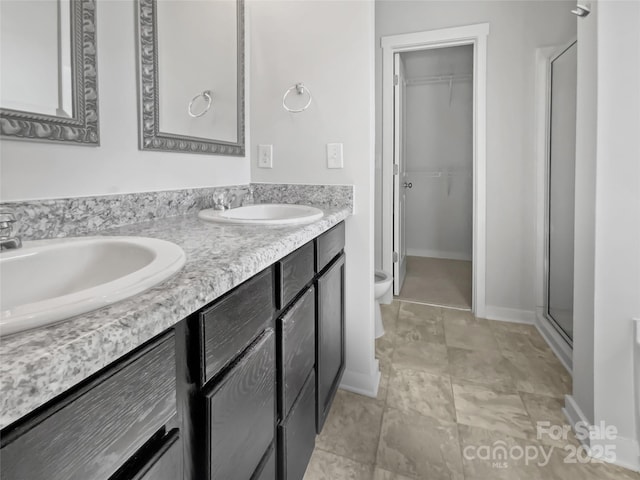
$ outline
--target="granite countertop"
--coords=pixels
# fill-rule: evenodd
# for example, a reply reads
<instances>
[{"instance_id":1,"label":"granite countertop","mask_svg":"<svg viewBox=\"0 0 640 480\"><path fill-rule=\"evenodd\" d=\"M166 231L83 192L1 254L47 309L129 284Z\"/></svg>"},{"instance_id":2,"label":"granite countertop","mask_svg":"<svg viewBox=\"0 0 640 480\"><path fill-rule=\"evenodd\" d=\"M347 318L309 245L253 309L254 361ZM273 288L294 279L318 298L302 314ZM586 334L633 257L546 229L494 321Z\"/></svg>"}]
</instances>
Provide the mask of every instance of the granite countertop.
<instances>
[{"instance_id":1,"label":"granite countertop","mask_svg":"<svg viewBox=\"0 0 640 480\"><path fill-rule=\"evenodd\" d=\"M167 280L151 289L125 300L53 326L25 332L0 339L0 428L3 428L76 384L173 325L351 215L351 208L330 208L319 206L325 212L322 219L306 225L273 226L226 225L200 221L195 214L171 217L100 231L99 235L144 236L172 241L183 248L187 256L184 268Z\"/></svg>"}]
</instances>

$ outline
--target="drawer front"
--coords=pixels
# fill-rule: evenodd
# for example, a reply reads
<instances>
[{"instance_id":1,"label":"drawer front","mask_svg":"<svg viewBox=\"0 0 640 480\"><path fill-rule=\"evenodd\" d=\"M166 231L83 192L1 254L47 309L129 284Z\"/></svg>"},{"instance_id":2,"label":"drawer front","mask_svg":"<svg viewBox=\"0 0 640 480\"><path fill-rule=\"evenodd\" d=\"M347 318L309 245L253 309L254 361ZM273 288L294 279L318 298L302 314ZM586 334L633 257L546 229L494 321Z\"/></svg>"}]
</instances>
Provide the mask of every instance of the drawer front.
<instances>
[{"instance_id":1,"label":"drawer front","mask_svg":"<svg viewBox=\"0 0 640 480\"><path fill-rule=\"evenodd\" d=\"M225 376L207 397L207 415L209 428L210 480L245 480L251 477L273 440L275 416L275 335L272 329L268 329L230 371Z\"/></svg>"},{"instance_id":2,"label":"drawer front","mask_svg":"<svg viewBox=\"0 0 640 480\"><path fill-rule=\"evenodd\" d=\"M152 455L139 472L131 477L131 480L176 480L183 477L183 463L182 444L179 440L179 434L177 428L169 433L156 453Z\"/></svg>"},{"instance_id":3,"label":"drawer front","mask_svg":"<svg viewBox=\"0 0 640 480\"><path fill-rule=\"evenodd\" d=\"M344 249L345 241L345 223L343 221L318 237L316 240L317 245L316 252L316 272L320 272L337 255Z\"/></svg>"},{"instance_id":4,"label":"drawer front","mask_svg":"<svg viewBox=\"0 0 640 480\"><path fill-rule=\"evenodd\" d=\"M264 458L258 470L251 479L253 480L276 480L276 460L275 449L272 445L267 453Z\"/></svg>"},{"instance_id":5,"label":"drawer front","mask_svg":"<svg viewBox=\"0 0 640 480\"><path fill-rule=\"evenodd\" d=\"M316 425L315 420L315 375L313 370L307 380L299 398L294 405L290 414L286 421L278 427L280 479L285 480L302 480L311 456L315 446Z\"/></svg>"},{"instance_id":6,"label":"drawer front","mask_svg":"<svg viewBox=\"0 0 640 480\"><path fill-rule=\"evenodd\" d=\"M20 435L14 440L5 437L1 452L2 478L8 480L55 480L59 479L70 480L107 479L119 468L176 413L176 372L174 335L172 331L156 341L143 347L85 384L32 420L33 425L20 426Z\"/></svg>"},{"instance_id":7,"label":"drawer front","mask_svg":"<svg viewBox=\"0 0 640 480\"><path fill-rule=\"evenodd\" d=\"M314 246L312 241L305 245L278 262L279 266L279 277L280 291L278 308L281 309L285 307L302 289L306 285L314 278Z\"/></svg>"},{"instance_id":8,"label":"drawer front","mask_svg":"<svg viewBox=\"0 0 640 480\"><path fill-rule=\"evenodd\" d=\"M202 385L208 381L238 354L256 337L266 328L272 326L273 316L275 312L272 269L269 268L238 287L213 306L200 314L201 329L203 336L204 359Z\"/></svg>"},{"instance_id":9,"label":"drawer front","mask_svg":"<svg viewBox=\"0 0 640 480\"><path fill-rule=\"evenodd\" d=\"M281 319L281 346L279 354L280 389L279 416L282 419L286 417L315 363L315 288L311 287Z\"/></svg>"}]
</instances>

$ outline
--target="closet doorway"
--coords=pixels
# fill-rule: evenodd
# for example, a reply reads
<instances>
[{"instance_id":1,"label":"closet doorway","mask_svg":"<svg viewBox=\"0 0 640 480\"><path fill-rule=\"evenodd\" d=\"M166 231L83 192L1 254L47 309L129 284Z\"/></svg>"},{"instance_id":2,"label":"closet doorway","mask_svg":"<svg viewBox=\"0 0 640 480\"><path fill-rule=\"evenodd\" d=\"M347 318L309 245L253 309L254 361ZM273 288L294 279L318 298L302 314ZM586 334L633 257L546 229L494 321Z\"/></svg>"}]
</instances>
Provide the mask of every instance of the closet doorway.
<instances>
[{"instance_id":1,"label":"closet doorway","mask_svg":"<svg viewBox=\"0 0 640 480\"><path fill-rule=\"evenodd\" d=\"M404 300L472 310L478 316L485 316L485 215L486 201L485 180L486 150L486 40L489 25L482 24L449 29L383 37L383 268L394 273L394 295Z\"/></svg>"},{"instance_id":2,"label":"closet doorway","mask_svg":"<svg viewBox=\"0 0 640 480\"><path fill-rule=\"evenodd\" d=\"M395 136L397 161L403 173L400 185L404 218L402 251L407 273L398 277L395 294L402 300L446 306L471 310L472 297L473 149L473 45L463 45L398 53L394 55L399 94L395 99Z\"/></svg>"}]
</instances>

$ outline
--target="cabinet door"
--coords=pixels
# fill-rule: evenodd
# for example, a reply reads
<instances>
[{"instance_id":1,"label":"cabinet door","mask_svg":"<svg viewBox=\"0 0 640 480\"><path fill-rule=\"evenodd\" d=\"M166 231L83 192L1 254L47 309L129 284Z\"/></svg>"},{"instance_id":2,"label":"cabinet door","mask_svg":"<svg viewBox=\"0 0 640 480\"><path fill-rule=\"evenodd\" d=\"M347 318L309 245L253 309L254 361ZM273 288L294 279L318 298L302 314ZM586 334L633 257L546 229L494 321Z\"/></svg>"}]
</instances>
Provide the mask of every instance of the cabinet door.
<instances>
[{"instance_id":1,"label":"cabinet door","mask_svg":"<svg viewBox=\"0 0 640 480\"><path fill-rule=\"evenodd\" d=\"M233 367L206 397L209 432L209 468L211 480L248 480L255 471L274 438L275 414L275 336L272 329L267 329L263 335L245 352Z\"/></svg>"},{"instance_id":2,"label":"cabinet door","mask_svg":"<svg viewBox=\"0 0 640 480\"><path fill-rule=\"evenodd\" d=\"M314 415L315 411L315 376L312 370L299 396L294 404L288 417L278 428L279 480L302 480L311 456L315 446L316 427Z\"/></svg>"},{"instance_id":3,"label":"cabinet door","mask_svg":"<svg viewBox=\"0 0 640 480\"><path fill-rule=\"evenodd\" d=\"M344 334L344 319L345 315L344 298L345 266L345 256L343 252L317 281L317 322L316 367L317 371L316 380L317 384L316 393L317 397L316 416L316 424L317 432L320 433L339 384L344 369L345 359Z\"/></svg>"}]
</instances>

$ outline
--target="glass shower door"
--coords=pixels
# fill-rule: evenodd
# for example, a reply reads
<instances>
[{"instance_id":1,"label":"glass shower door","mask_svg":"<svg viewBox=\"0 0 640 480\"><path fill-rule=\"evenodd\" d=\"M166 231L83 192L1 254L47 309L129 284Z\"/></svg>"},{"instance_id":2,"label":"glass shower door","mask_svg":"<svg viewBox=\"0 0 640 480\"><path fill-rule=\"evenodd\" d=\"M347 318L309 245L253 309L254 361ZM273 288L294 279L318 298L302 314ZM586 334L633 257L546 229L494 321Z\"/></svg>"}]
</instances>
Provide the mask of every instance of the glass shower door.
<instances>
[{"instance_id":1,"label":"glass shower door","mask_svg":"<svg viewBox=\"0 0 640 480\"><path fill-rule=\"evenodd\" d=\"M577 45L575 41L551 59L549 152L547 186L547 235L548 233L546 262L547 268L547 282L546 315L563 335L571 342L573 338L574 222L576 111L577 59Z\"/></svg>"}]
</instances>

